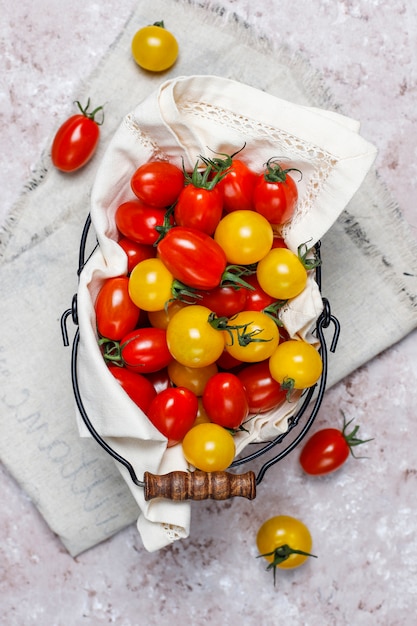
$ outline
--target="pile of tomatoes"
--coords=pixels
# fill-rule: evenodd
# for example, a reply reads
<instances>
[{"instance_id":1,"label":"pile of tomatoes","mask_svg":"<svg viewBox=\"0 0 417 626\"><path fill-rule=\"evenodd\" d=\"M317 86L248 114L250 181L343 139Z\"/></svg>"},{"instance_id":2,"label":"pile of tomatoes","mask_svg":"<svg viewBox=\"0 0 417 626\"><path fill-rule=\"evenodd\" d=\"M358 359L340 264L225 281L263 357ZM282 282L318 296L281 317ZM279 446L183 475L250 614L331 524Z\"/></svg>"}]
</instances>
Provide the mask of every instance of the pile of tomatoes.
<instances>
[{"instance_id":1,"label":"pile of tomatoes","mask_svg":"<svg viewBox=\"0 0 417 626\"><path fill-rule=\"evenodd\" d=\"M185 458L193 466L204 471L224 470L229 466L235 455L233 434L245 427L254 415L272 410L289 401L293 389L304 389L315 384L322 374L322 360L316 348L303 340L289 338L280 319L280 309L305 289L309 271L314 268L316 261L306 246L301 246L297 254L288 249L279 235L282 225L290 220L295 210L298 192L291 170L272 158L256 173L235 155L220 154L211 159L200 157L191 173L167 161L150 160L132 172L130 184L134 197L116 207L114 218L119 234L118 242L128 257L127 275L108 278L104 283L95 302L98 337L103 356L111 372L127 393L168 441L168 446L181 444Z\"/></svg>"}]
</instances>

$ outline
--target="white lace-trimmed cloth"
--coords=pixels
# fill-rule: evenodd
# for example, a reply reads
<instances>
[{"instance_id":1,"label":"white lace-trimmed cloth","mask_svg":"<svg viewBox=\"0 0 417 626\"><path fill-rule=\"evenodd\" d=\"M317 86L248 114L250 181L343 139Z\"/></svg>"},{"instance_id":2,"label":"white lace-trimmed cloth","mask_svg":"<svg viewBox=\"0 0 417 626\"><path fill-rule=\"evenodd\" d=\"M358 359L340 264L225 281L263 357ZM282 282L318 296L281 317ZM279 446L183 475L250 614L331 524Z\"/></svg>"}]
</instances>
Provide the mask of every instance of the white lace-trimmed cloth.
<instances>
[{"instance_id":1,"label":"white lace-trimmed cloth","mask_svg":"<svg viewBox=\"0 0 417 626\"><path fill-rule=\"evenodd\" d=\"M99 167L92 191L91 218L100 245L81 273L78 294L78 310L80 337L78 367L80 390L87 413L100 435L111 442L113 447L132 464L139 478L147 471L157 474L187 469L180 444L166 450L164 439L141 411L127 397L107 370L97 344L93 302L106 277L127 274L127 257L117 243L118 234L113 215L120 204L134 197L129 181L138 165L153 159L164 159L192 170L200 155L209 156L211 151L231 154L246 146L239 156L253 169L260 172L268 159L279 156L287 165L303 172L299 186L299 202L294 218L283 229L282 233L289 247L295 251L301 243L314 244L327 232L360 186L375 158L376 150L358 134L358 125L340 115L293 104L239 82L214 76L189 76L167 81L126 116L110 143ZM143 488L135 486L128 474L127 483L141 510L138 526L145 547L149 550L159 549L176 538L189 536L190 504L157 500L145 502ZM311 275L306 288L282 309L282 320L292 336L314 342L314 325L322 309L322 300L316 283ZM266 441L287 430L287 420L298 409L298 403L293 401L249 421L247 429L235 435L237 454L250 442ZM89 436L84 424L79 420L80 433Z\"/></svg>"},{"instance_id":2,"label":"white lace-trimmed cloth","mask_svg":"<svg viewBox=\"0 0 417 626\"><path fill-rule=\"evenodd\" d=\"M0 270L2 285L2 313L9 331L2 336L2 418L0 422L0 453L3 464L34 503L50 527L73 556L101 542L138 519L138 506L113 460L90 438L80 438L74 415L74 402L70 370L70 350L62 345L59 320L63 311L67 309L77 288L78 253L82 228L90 208L90 193L101 159L127 112L157 90L166 77L212 74L236 79L257 89L330 117L336 106L322 79L306 60L255 37L249 28L222 11L221 3L213 12L194 0L156 0L138 3L126 25L93 74L86 77L84 87L68 98L105 104L106 117L97 154L88 166L69 178L53 169L48 147L40 157L37 168L18 201L12 208L0 242ZM322 288L342 326L337 351L329 358L328 388L417 328L417 245L397 204L372 168L361 187L322 239ZM130 42L139 26L153 22L162 15L167 26L180 36L180 56L175 66L164 77L141 72L130 57ZM358 130L358 123L335 115L333 122ZM164 529L164 541L177 536L175 529ZM163 457L164 441L154 445ZM104 364L97 362L98 376L102 376ZM181 523L189 524L184 508ZM154 152L149 138L149 155ZM96 412L101 409L96 398Z\"/></svg>"}]
</instances>

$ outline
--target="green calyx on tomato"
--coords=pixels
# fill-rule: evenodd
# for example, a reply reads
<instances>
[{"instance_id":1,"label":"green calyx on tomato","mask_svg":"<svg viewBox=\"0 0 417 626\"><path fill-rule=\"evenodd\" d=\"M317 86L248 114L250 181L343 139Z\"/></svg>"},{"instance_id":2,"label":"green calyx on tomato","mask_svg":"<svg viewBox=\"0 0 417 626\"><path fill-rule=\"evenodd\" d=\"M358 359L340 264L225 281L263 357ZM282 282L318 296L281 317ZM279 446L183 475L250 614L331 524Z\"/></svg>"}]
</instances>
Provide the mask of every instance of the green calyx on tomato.
<instances>
[{"instance_id":1,"label":"green calyx on tomato","mask_svg":"<svg viewBox=\"0 0 417 626\"><path fill-rule=\"evenodd\" d=\"M104 119L104 110L103 106L96 107L92 112L88 112L90 104L90 98L88 98L86 106L85 105L84 109L79 101L75 101L75 103L78 107L82 115L87 118L93 121L99 126L103 125ZM101 118L98 122L94 117L100 112L101 114Z\"/></svg>"},{"instance_id":2,"label":"green calyx on tomato","mask_svg":"<svg viewBox=\"0 0 417 626\"><path fill-rule=\"evenodd\" d=\"M343 424L342 435L347 445L348 445L350 454L355 458L365 458L363 457L357 457L354 453L352 448L356 446L361 445L368 442L373 440L373 438L368 439L364 440L359 438L356 436L360 426L357 424L349 434L347 433L347 429L354 420L354 418L348 421L346 421L345 413L341 411L343 418Z\"/></svg>"},{"instance_id":3,"label":"green calyx on tomato","mask_svg":"<svg viewBox=\"0 0 417 626\"><path fill-rule=\"evenodd\" d=\"M285 182L287 178L287 174L291 171L298 171L302 178L302 173L299 169L295 168L290 168L284 169L277 160L276 157L272 157L267 161L266 165L266 169L264 173L264 177L267 182L274 183L280 183Z\"/></svg>"},{"instance_id":4,"label":"green calyx on tomato","mask_svg":"<svg viewBox=\"0 0 417 626\"><path fill-rule=\"evenodd\" d=\"M288 300L278 300L273 303L262 309L262 312L269 316L275 321L278 326L282 327L283 323L279 317L278 313L282 308L286 303L287 305Z\"/></svg>"},{"instance_id":5,"label":"green calyx on tomato","mask_svg":"<svg viewBox=\"0 0 417 626\"><path fill-rule=\"evenodd\" d=\"M233 345L236 336L239 346L245 347L246 346L253 342L268 342L272 340L272 338L262 338L256 337L264 330L257 328L248 332L248 328L252 322L234 325L229 323L235 316L231 318L223 317L218 317L213 313L211 313L208 320L211 326L217 330L225 331L228 333L231 340L231 344ZM232 331L236 331L235 336Z\"/></svg>"},{"instance_id":6,"label":"green calyx on tomato","mask_svg":"<svg viewBox=\"0 0 417 626\"><path fill-rule=\"evenodd\" d=\"M223 159L216 157L212 159L208 159L207 157L200 156L201 160L208 166L209 166L214 170L218 172L223 172L229 169L233 164L233 159L246 147L246 141L243 146L237 151L230 155L226 153L217 152L211 151L223 157Z\"/></svg>"},{"instance_id":7,"label":"green calyx on tomato","mask_svg":"<svg viewBox=\"0 0 417 626\"><path fill-rule=\"evenodd\" d=\"M298 257L303 266L307 270L311 270L321 265L321 260L316 251L312 248L308 248L307 243L303 243L298 246Z\"/></svg>"},{"instance_id":8,"label":"green calyx on tomato","mask_svg":"<svg viewBox=\"0 0 417 626\"><path fill-rule=\"evenodd\" d=\"M317 556L310 553L304 551L291 548L289 545L285 544L278 547L273 550L273 551L258 555L257 558L264 557L272 557L273 560L270 562L266 568L267 571L273 570L274 586L276 582L276 569L279 565L288 560L291 555L301 555L306 557L310 557L317 558Z\"/></svg>"},{"instance_id":9,"label":"green calyx on tomato","mask_svg":"<svg viewBox=\"0 0 417 626\"><path fill-rule=\"evenodd\" d=\"M216 185L221 179L224 175L221 171L216 173L215 177L211 177L212 171L213 169L211 163L203 169L200 168L199 161L196 162L193 171L191 175L186 171L185 166L183 160L183 169L185 181L186 186L188 184L200 189L213 190Z\"/></svg>"}]
</instances>

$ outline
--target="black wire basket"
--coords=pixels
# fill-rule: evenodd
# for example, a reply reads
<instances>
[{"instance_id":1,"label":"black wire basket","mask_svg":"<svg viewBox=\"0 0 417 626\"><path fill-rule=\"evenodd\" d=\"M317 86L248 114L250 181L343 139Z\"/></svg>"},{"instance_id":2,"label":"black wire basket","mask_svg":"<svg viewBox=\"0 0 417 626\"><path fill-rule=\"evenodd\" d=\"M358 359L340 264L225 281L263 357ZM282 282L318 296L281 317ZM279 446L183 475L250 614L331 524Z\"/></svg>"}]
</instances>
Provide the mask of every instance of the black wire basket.
<instances>
[{"instance_id":1,"label":"black wire basket","mask_svg":"<svg viewBox=\"0 0 417 626\"><path fill-rule=\"evenodd\" d=\"M331 312L329 301L322 296L323 309L316 323L315 331L319 344L319 351L323 365L322 375L316 384L304 391L299 401L300 405L295 413L289 418L287 430L269 441L260 443L250 443L245 449L232 463L226 472L205 473L197 470L193 472L172 472L164 476L155 476L146 472L142 480L138 477L132 464L112 448L96 430L85 409L78 384L77 361L79 342L80 338L78 325L77 298L76 293L72 300L72 306L61 315L61 328L64 345L69 346L67 323L69 316L77 327L72 344L71 365L71 377L74 396L80 415L90 434L101 447L115 460L127 469L133 483L145 489L145 501L157 497L164 497L174 500L183 500L187 499L200 500L207 498L222 500L235 496L242 496L252 500L256 494L256 486L260 484L267 470L292 452L304 438L311 427L320 409L327 383L328 359L328 350L324 331L333 325L333 335L330 343L329 352L335 352L340 332L340 325L338 320ZM98 244L96 239L90 255L86 258L86 250L91 228L91 218L89 214L82 232L79 251L78 277ZM240 467L258 459L262 461L256 473L251 470L243 474L236 471ZM316 281L321 293L321 264L316 267ZM320 260L321 241L315 243L315 253Z\"/></svg>"}]
</instances>

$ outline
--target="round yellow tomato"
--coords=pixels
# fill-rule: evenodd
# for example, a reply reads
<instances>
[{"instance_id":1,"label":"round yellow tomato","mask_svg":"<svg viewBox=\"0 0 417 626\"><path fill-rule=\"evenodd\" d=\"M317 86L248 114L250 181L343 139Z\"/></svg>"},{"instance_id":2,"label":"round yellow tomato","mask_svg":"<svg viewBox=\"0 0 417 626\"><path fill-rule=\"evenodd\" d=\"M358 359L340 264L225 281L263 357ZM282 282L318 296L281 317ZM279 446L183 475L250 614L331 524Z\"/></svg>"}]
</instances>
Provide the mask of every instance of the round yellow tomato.
<instances>
[{"instance_id":1,"label":"round yellow tomato","mask_svg":"<svg viewBox=\"0 0 417 626\"><path fill-rule=\"evenodd\" d=\"M235 445L233 437L230 432L221 426L213 423L200 423L189 430L183 439L182 443L182 447L185 459L194 467L205 472L222 471L228 468L234 459L235 453Z\"/></svg>"},{"instance_id":2,"label":"round yellow tomato","mask_svg":"<svg viewBox=\"0 0 417 626\"><path fill-rule=\"evenodd\" d=\"M185 303L178 300L173 300L168 306L156 311L148 311L148 317L150 324L154 327L164 329L166 330L169 322L176 313L181 309L188 305Z\"/></svg>"},{"instance_id":3,"label":"round yellow tomato","mask_svg":"<svg viewBox=\"0 0 417 626\"><path fill-rule=\"evenodd\" d=\"M314 346L307 342L302 340L288 340L281 343L269 359L269 367L272 377L285 388L292 389L304 389L313 386L319 379L322 373L323 365L321 357L318 351Z\"/></svg>"},{"instance_id":4,"label":"round yellow tomato","mask_svg":"<svg viewBox=\"0 0 417 626\"><path fill-rule=\"evenodd\" d=\"M229 263L240 265L248 265L259 262L270 250L272 246L274 234L271 224L260 214L250 210L236 210L228 214L221 219L214 233L214 238L224 251Z\"/></svg>"},{"instance_id":5,"label":"round yellow tomato","mask_svg":"<svg viewBox=\"0 0 417 626\"><path fill-rule=\"evenodd\" d=\"M275 582L276 567L283 569L290 569L298 567L304 563L309 556L315 556L310 553L312 546L312 538L310 532L303 522L294 517L283 515L279 515L270 518L262 524L257 533L256 542L260 555L264 557L270 564L267 569L273 569Z\"/></svg>"},{"instance_id":6,"label":"round yellow tomato","mask_svg":"<svg viewBox=\"0 0 417 626\"><path fill-rule=\"evenodd\" d=\"M158 22L154 24L144 27L137 31L132 40L131 45L131 49L134 60L141 67L146 70L154 72L160 72L169 69L175 62L178 56L179 48L177 40L171 32L165 29L163 22Z\"/></svg>"},{"instance_id":7,"label":"round yellow tomato","mask_svg":"<svg viewBox=\"0 0 417 626\"><path fill-rule=\"evenodd\" d=\"M293 298L300 294L305 288L307 281L307 271L297 255L287 248L272 248L259 262L257 266L257 278L260 285L265 292L276 299L285 300Z\"/></svg>"},{"instance_id":8,"label":"round yellow tomato","mask_svg":"<svg viewBox=\"0 0 417 626\"><path fill-rule=\"evenodd\" d=\"M266 314L260 311L243 311L229 319L228 326L230 326L229 330L224 330L225 342L225 349L231 356L239 361L246 362L256 362L264 360L270 357L276 351L280 338L278 326L274 320Z\"/></svg>"},{"instance_id":9,"label":"round yellow tomato","mask_svg":"<svg viewBox=\"0 0 417 626\"><path fill-rule=\"evenodd\" d=\"M172 297L172 287L174 279L172 275L159 258L150 258L140 262L135 266L130 275L128 288L131 299L139 308L145 311L157 311L163 309L165 305Z\"/></svg>"},{"instance_id":10,"label":"round yellow tomato","mask_svg":"<svg viewBox=\"0 0 417 626\"><path fill-rule=\"evenodd\" d=\"M202 396L207 382L212 376L218 372L217 364L213 363L203 367L188 367L174 360L168 365L168 373L171 380L176 387L184 387L194 392L195 396Z\"/></svg>"},{"instance_id":11,"label":"round yellow tomato","mask_svg":"<svg viewBox=\"0 0 417 626\"><path fill-rule=\"evenodd\" d=\"M210 325L209 318L211 311L206 307L199 305L190 305L178 311L170 321L167 328L166 335L168 347L174 359L183 365L190 367L205 367L217 361L224 349L224 337L222 332L217 330Z\"/></svg>"}]
</instances>

